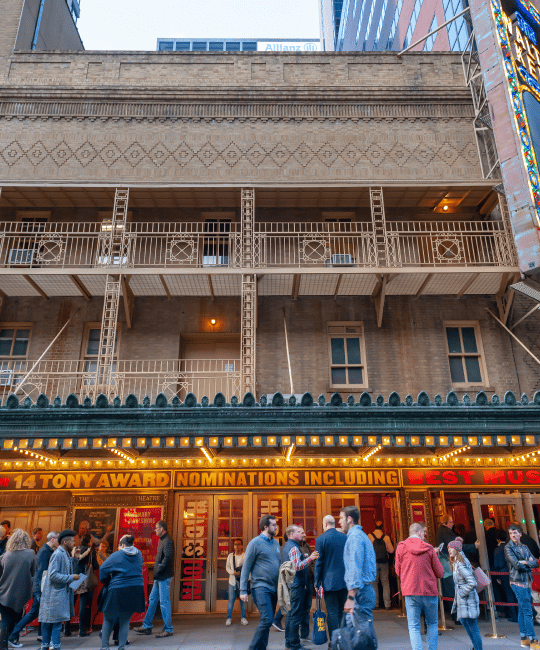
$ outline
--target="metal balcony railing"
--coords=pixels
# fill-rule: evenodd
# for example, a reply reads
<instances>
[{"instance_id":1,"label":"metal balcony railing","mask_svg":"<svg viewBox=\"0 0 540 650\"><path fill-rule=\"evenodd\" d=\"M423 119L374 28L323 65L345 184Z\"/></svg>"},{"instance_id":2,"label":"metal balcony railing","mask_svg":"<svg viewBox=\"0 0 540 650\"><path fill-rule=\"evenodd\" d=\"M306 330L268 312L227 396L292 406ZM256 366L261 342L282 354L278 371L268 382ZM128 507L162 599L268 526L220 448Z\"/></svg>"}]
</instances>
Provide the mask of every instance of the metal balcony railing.
<instances>
[{"instance_id":1,"label":"metal balcony railing","mask_svg":"<svg viewBox=\"0 0 540 650\"><path fill-rule=\"evenodd\" d=\"M451 265L468 267L483 266L515 266L511 243L503 221L432 221L412 222L387 222L386 234L391 267L438 267Z\"/></svg>"},{"instance_id":2,"label":"metal balcony railing","mask_svg":"<svg viewBox=\"0 0 540 650\"><path fill-rule=\"evenodd\" d=\"M240 395L240 359L175 359L169 360L118 360L114 362L112 393L119 396L122 401L132 392L140 401L147 395L153 400L162 391L170 401L176 394L182 401L190 391L200 399L206 395L211 401L217 392L222 392L228 402L233 395ZM34 369L35 361L27 360L5 359L0 361L0 396L13 392L22 400L29 396L33 403L40 393L60 397L63 404L68 395L72 393L78 396L81 402L87 396L93 398L101 392L107 393L107 387L100 385L96 359L76 360L41 360ZM31 374L22 382L31 369Z\"/></svg>"},{"instance_id":3,"label":"metal balcony railing","mask_svg":"<svg viewBox=\"0 0 540 650\"><path fill-rule=\"evenodd\" d=\"M238 224L226 223L130 223L116 229L111 248L111 226L107 223L51 223L29 224L17 222L0 223L0 267L61 268L94 268L157 267L161 268L182 267L238 267L240 262L240 238Z\"/></svg>"},{"instance_id":4,"label":"metal balcony railing","mask_svg":"<svg viewBox=\"0 0 540 650\"><path fill-rule=\"evenodd\" d=\"M287 267L300 268L372 267L377 265L373 228L371 223L358 222L350 223L318 223L268 222L255 224L254 247L255 267L260 268Z\"/></svg>"},{"instance_id":5,"label":"metal balcony railing","mask_svg":"<svg viewBox=\"0 0 540 650\"><path fill-rule=\"evenodd\" d=\"M253 239L253 263L255 268L310 268L327 269L349 267L367 268L381 266L392 268L413 266L440 267L455 265L468 267L481 266L515 266L511 238L502 221L387 221L384 234L386 259L378 259L372 222L333 223L293 222L260 222L255 224ZM110 226L106 223L38 223L0 222L0 268L179 268L241 268L241 231L238 223L130 223L114 232L112 248Z\"/></svg>"}]
</instances>

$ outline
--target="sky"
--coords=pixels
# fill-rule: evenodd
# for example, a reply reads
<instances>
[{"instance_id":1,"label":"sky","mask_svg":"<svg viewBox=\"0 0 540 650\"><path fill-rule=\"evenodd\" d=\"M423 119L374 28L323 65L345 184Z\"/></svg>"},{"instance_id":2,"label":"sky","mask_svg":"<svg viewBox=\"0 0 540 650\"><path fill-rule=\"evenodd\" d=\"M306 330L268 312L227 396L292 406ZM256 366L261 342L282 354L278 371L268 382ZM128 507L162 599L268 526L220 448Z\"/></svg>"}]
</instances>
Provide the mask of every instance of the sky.
<instances>
[{"instance_id":1,"label":"sky","mask_svg":"<svg viewBox=\"0 0 540 650\"><path fill-rule=\"evenodd\" d=\"M81 14L77 24L86 50L156 50L157 38L223 38L319 38L318 0L81 0Z\"/></svg>"}]
</instances>

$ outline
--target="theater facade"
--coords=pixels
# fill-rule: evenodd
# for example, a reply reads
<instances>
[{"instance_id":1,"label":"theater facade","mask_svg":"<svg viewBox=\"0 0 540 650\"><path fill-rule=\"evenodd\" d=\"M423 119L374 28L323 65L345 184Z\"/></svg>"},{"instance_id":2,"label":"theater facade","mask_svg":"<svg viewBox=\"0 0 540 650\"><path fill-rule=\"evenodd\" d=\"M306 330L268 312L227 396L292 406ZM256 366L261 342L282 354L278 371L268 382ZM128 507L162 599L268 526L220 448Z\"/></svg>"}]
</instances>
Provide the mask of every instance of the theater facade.
<instances>
[{"instance_id":1,"label":"theater facade","mask_svg":"<svg viewBox=\"0 0 540 650\"><path fill-rule=\"evenodd\" d=\"M178 548L172 598L178 613L225 611L227 596L225 561L235 539L251 540L263 513L275 514L281 536L289 523L302 523L311 542L322 532L322 517L356 503L367 533L379 518L395 541L403 537L412 521L426 521L431 535L446 511L467 530L489 516L501 524L518 518L535 537L540 497L540 380L536 294L515 290L535 254L529 232L525 254L517 246L526 218L514 209L497 151L496 135L479 107L477 47L466 58L454 53L303 53L91 52L58 46L52 51L20 47L20 0L9 0L0 24L0 396L0 516L25 529L73 527L115 545L123 532L132 531L150 567L158 544L151 531L156 520L165 518Z\"/></svg>"}]
</instances>

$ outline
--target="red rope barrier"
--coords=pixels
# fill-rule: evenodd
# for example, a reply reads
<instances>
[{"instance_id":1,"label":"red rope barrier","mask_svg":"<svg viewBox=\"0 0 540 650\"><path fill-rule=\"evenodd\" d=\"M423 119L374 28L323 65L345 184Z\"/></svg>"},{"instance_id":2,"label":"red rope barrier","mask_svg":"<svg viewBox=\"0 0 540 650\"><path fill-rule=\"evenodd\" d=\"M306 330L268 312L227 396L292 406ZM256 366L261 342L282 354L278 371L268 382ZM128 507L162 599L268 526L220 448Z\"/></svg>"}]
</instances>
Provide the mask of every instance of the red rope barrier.
<instances>
[{"instance_id":1,"label":"red rope barrier","mask_svg":"<svg viewBox=\"0 0 540 650\"><path fill-rule=\"evenodd\" d=\"M518 607L518 603L512 603L494 602L493 605L496 606L509 606ZM456 599L449 597L441 597L443 601L448 601L452 602ZM479 605L480 604L486 605L489 604L488 601L479 601Z\"/></svg>"}]
</instances>

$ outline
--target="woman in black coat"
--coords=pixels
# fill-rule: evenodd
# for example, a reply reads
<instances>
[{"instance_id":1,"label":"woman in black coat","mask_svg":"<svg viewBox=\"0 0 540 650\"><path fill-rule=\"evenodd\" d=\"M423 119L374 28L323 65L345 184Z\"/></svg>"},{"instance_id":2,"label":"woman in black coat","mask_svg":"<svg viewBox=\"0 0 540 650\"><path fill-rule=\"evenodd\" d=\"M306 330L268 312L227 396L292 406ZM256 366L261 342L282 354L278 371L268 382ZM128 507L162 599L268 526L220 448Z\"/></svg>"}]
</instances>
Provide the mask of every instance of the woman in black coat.
<instances>
[{"instance_id":1,"label":"woman in black coat","mask_svg":"<svg viewBox=\"0 0 540 650\"><path fill-rule=\"evenodd\" d=\"M86 580L76 591L80 598L79 613L79 637L83 637L88 636L91 630L91 610L94 592L94 587L89 588ZM99 565L94 548L91 541L91 535L86 533L81 540L80 553L75 555L74 569L74 573L83 574L87 574L90 566L92 566L94 572L98 571Z\"/></svg>"}]
</instances>

